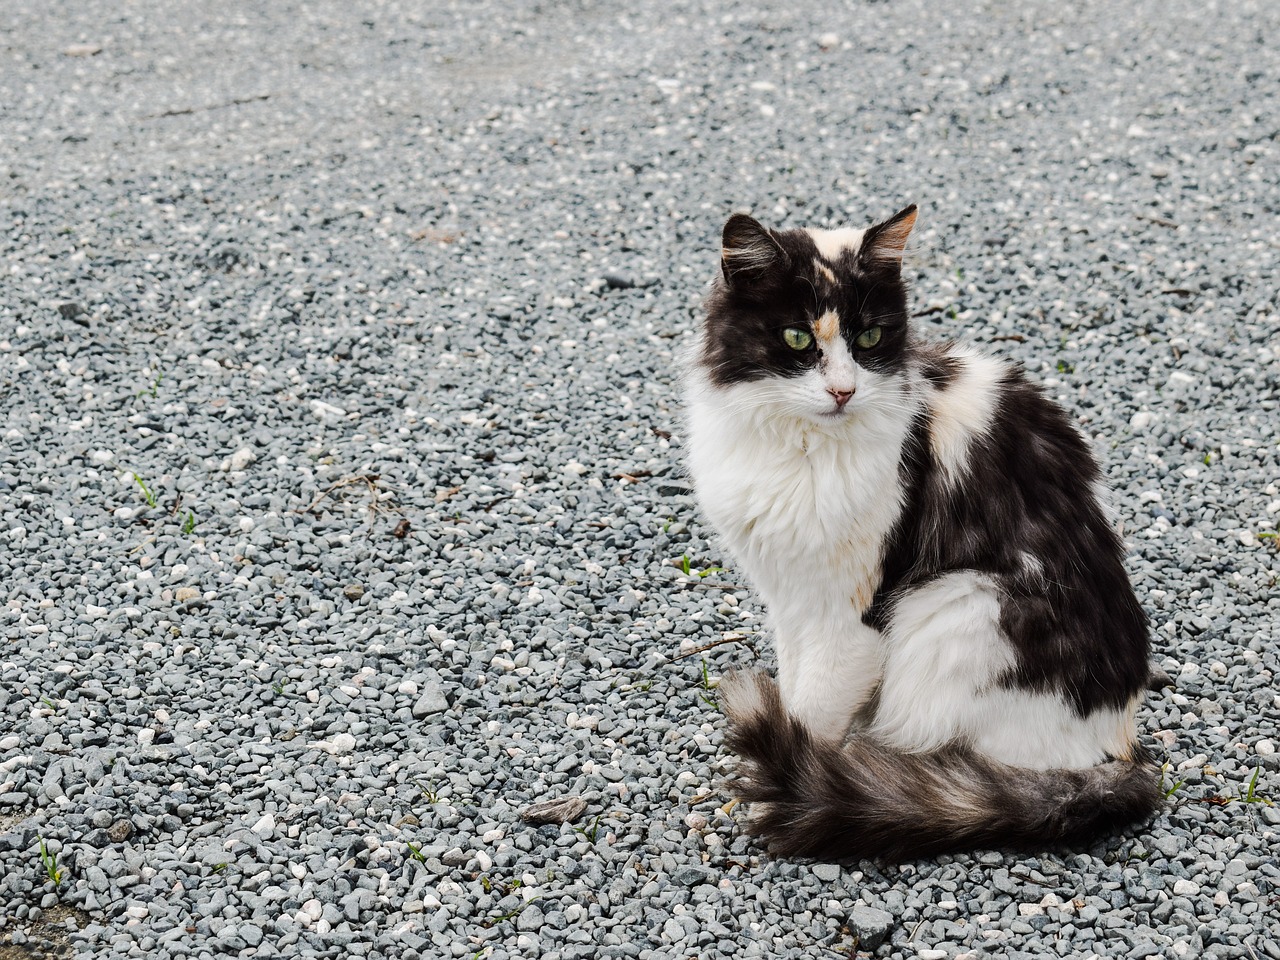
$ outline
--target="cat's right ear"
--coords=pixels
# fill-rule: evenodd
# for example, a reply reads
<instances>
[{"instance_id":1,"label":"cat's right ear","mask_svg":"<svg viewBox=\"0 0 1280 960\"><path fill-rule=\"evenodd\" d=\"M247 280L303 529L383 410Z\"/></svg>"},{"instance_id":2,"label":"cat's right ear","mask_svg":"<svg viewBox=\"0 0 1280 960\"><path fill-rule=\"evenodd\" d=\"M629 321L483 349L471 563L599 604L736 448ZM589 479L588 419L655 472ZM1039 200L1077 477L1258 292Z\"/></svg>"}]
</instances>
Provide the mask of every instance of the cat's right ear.
<instances>
[{"instance_id":1,"label":"cat's right ear","mask_svg":"<svg viewBox=\"0 0 1280 960\"><path fill-rule=\"evenodd\" d=\"M733 214L725 224L722 237L722 270L726 282L732 290L745 290L771 276L786 266L789 258L771 232L750 216L743 214Z\"/></svg>"}]
</instances>

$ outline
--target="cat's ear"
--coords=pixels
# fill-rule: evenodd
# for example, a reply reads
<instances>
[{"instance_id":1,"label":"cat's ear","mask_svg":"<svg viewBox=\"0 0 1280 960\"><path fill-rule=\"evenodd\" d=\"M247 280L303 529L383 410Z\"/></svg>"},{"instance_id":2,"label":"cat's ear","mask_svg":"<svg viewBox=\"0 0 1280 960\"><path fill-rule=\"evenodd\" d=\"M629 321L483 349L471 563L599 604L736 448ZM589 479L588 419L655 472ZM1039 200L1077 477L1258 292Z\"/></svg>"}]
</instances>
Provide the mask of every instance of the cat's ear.
<instances>
[{"instance_id":1,"label":"cat's ear","mask_svg":"<svg viewBox=\"0 0 1280 960\"><path fill-rule=\"evenodd\" d=\"M882 223L870 227L864 234L859 254L859 260L863 266L900 266L906 244L917 217L917 206L912 204Z\"/></svg>"},{"instance_id":2,"label":"cat's ear","mask_svg":"<svg viewBox=\"0 0 1280 960\"><path fill-rule=\"evenodd\" d=\"M743 214L733 214L725 224L722 237L722 270L726 281L730 288L736 289L748 287L771 275L788 264L789 257L770 231L750 216Z\"/></svg>"}]
</instances>

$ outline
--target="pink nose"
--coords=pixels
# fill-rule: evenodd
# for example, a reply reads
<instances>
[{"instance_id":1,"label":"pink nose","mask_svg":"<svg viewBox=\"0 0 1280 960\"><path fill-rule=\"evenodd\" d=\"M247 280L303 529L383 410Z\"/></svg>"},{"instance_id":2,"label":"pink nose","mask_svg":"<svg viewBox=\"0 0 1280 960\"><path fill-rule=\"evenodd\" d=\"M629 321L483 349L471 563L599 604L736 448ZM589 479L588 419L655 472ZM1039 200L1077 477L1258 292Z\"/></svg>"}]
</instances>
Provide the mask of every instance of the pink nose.
<instances>
[{"instance_id":1,"label":"pink nose","mask_svg":"<svg viewBox=\"0 0 1280 960\"><path fill-rule=\"evenodd\" d=\"M828 388L827 391L835 400L838 409L843 408L853 395L854 391L834 388Z\"/></svg>"}]
</instances>

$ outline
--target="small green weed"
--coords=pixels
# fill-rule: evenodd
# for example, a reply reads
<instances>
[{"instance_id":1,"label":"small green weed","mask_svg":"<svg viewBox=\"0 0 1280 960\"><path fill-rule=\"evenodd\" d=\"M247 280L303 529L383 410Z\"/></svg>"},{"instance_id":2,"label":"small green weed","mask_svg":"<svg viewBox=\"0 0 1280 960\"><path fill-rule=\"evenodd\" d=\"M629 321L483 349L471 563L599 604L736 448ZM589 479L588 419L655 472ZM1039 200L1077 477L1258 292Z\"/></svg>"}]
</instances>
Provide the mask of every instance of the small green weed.
<instances>
[{"instance_id":1,"label":"small green weed","mask_svg":"<svg viewBox=\"0 0 1280 960\"><path fill-rule=\"evenodd\" d=\"M162 370L149 387L138 392L137 396L149 395L153 399L157 397L158 389L164 378L164 374Z\"/></svg>"},{"instance_id":2,"label":"small green weed","mask_svg":"<svg viewBox=\"0 0 1280 960\"><path fill-rule=\"evenodd\" d=\"M409 851L409 858L425 864L426 860L425 855L422 853L421 848L409 841L405 841Z\"/></svg>"},{"instance_id":3,"label":"small green weed","mask_svg":"<svg viewBox=\"0 0 1280 960\"><path fill-rule=\"evenodd\" d=\"M1160 788L1165 800L1169 800L1181 787L1185 785L1185 780L1179 780L1170 786L1166 784L1166 775L1170 769L1171 764L1167 762L1161 766L1161 781Z\"/></svg>"},{"instance_id":4,"label":"small green weed","mask_svg":"<svg viewBox=\"0 0 1280 960\"><path fill-rule=\"evenodd\" d=\"M426 783L415 779L414 782L419 789L426 802L433 805L440 802L440 798L438 790L434 784Z\"/></svg>"},{"instance_id":5,"label":"small green weed","mask_svg":"<svg viewBox=\"0 0 1280 960\"><path fill-rule=\"evenodd\" d=\"M598 813L590 827L575 827L573 830L590 843L594 845L598 837L599 829L603 815Z\"/></svg>"},{"instance_id":6,"label":"small green weed","mask_svg":"<svg viewBox=\"0 0 1280 960\"><path fill-rule=\"evenodd\" d=\"M524 881L518 877L508 881L500 880L494 881L490 879L488 875L481 875L480 880L481 886L485 893L489 893L495 890L502 896L508 895L518 890L524 886Z\"/></svg>"},{"instance_id":7,"label":"small green weed","mask_svg":"<svg viewBox=\"0 0 1280 960\"><path fill-rule=\"evenodd\" d=\"M1260 766L1254 768L1254 770L1246 791L1244 796L1240 798L1242 802L1251 804L1256 803L1261 803L1268 806L1273 805L1271 800L1261 796L1256 793L1256 786L1260 771Z\"/></svg>"},{"instance_id":8,"label":"small green weed","mask_svg":"<svg viewBox=\"0 0 1280 960\"><path fill-rule=\"evenodd\" d=\"M446 798L434 782L425 782L419 779L413 779L413 783L419 790L422 796L428 804L433 805L440 803L461 804L473 803L474 799L471 795L466 794L452 798Z\"/></svg>"},{"instance_id":9,"label":"small green weed","mask_svg":"<svg viewBox=\"0 0 1280 960\"><path fill-rule=\"evenodd\" d=\"M709 673L709 667L705 657L702 660L702 688L707 693L700 693L699 698L709 706L718 711L720 708L716 699L708 695L718 684L718 682L712 682Z\"/></svg>"},{"instance_id":10,"label":"small green weed","mask_svg":"<svg viewBox=\"0 0 1280 960\"><path fill-rule=\"evenodd\" d=\"M193 511L189 510L182 526L182 533L185 535L190 535L196 530L196 519Z\"/></svg>"},{"instance_id":11,"label":"small green weed","mask_svg":"<svg viewBox=\"0 0 1280 960\"><path fill-rule=\"evenodd\" d=\"M1064 360L1060 359L1057 362L1056 368L1059 373L1069 374L1074 373L1074 365Z\"/></svg>"},{"instance_id":12,"label":"small green weed","mask_svg":"<svg viewBox=\"0 0 1280 960\"><path fill-rule=\"evenodd\" d=\"M683 554L676 565L686 577L695 575L700 578L704 578L714 573L722 572L726 572L727 568L716 566L710 567L700 570L694 570L688 554Z\"/></svg>"},{"instance_id":13,"label":"small green weed","mask_svg":"<svg viewBox=\"0 0 1280 960\"><path fill-rule=\"evenodd\" d=\"M542 898L539 896L534 896L520 904L511 910L488 918L480 923L481 927L488 929L499 924L513 919L531 904Z\"/></svg>"},{"instance_id":14,"label":"small green weed","mask_svg":"<svg viewBox=\"0 0 1280 960\"><path fill-rule=\"evenodd\" d=\"M39 854L42 865L49 880L56 885L60 884L63 877L63 871L57 864L57 855L48 850L45 840L41 837L39 841Z\"/></svg>"},{"instance_id":15,"label":"small green weed","mask_svg":"<svg viewBox=\"0 0 1280 960\"><path fill-rule=\"evenodd\" d=\"M135 471L132 475L134 481L142 491L146 502L148 506L154 508L158 506L158 499L153 491L139 475Z\"/></svg>"},{"instance_id":16,"label":"small green weed","mask_svg":"<svg viewBox=\"0 0 1280 960\"><path fill-rule=\"evenodd\" d=\"M1202 798L1202 801L1211 805L1224 807L1237 802L1249 804L1262 804L1268 806L1274 806L1273 801L1257 793L1257 783L1261 767L1257 766L1254 770L1243 794L1234 796L1218 794L1212 794Z\"/></svg>"}]
</instances>

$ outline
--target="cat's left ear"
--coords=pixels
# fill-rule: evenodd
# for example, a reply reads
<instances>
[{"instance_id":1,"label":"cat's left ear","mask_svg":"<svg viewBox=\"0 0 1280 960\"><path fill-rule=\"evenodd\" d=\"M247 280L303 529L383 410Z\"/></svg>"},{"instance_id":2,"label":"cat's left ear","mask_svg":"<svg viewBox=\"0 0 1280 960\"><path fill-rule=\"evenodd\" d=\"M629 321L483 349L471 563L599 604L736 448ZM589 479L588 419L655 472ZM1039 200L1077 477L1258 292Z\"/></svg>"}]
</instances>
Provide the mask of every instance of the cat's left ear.
<instances>
[{"instance_id":1,"label":"cat's left ear","mask_svg":"<svg viewBox=\"0 0 1280 960\"><path fill-rule=\"evenodd\" d=\"M744 214L733 214L725 224L722 239L722 269L725 280L731 288L739 289L757 284L788 264L789 257L770 231L753 218Z\"/></svg>"},{"instance_id":2,"label":"cat's left ear","mask_svg":"<svg viewBox=\"0 0 1280 960\"><path fill-rule=\"evenodd\" d=\"M906 244L917 217L917 206L912 204L882 223L869 227L864 234L859 254L859 260L865 266L900 266Z\"/></svg>"}]
</instances>

